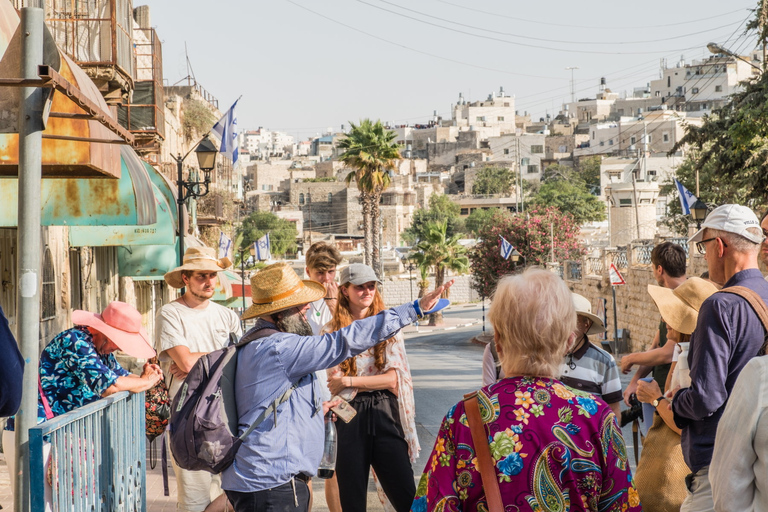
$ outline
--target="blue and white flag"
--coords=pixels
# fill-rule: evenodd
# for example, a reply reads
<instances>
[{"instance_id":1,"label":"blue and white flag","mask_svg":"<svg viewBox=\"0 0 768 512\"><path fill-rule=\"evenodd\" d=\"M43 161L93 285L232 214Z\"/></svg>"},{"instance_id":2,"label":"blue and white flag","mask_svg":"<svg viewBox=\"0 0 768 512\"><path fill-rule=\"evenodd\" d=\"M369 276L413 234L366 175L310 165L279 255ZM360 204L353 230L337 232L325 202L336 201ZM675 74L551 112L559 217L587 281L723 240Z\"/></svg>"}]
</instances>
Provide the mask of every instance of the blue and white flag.
<instances>
[{"instance_id":1,"label":"blue and white flag","mask_svg":"<svg viewBox=\"0 0 768 512\"><path fill-rule=\"evenodd\" d=\"M269 232L255 242L254 241L255 258L260 261L271 260L271 246L269 238Z\"/></svg>"},{"instance_id":2,"label":"blue and white flag","mask_svg":"<svg viewBox=\"0 0 768 512\"><path fill-rule=\"evenodd\" d=\"M507 260L513 252L514 248L504 237L500 235L501 241L501 245L500 249L501 255L504 260Z\"/></svg>"},{"instance_id":3,"label":"blue and white flag","mask_svg":"<svg viewBox=\"0 0 768 512\"><path fill-rule=\"evenodd\" d=\"M232 248L232 240L224 234L224 232L220 231L220 235L218 247L218 256L220 259L225 257L229 258Z\"/></svg>"},{"instance_id":4,"label":"blue and white flag","mask_svg":"<svg viewBox=\"0 0 768 512\"><path fill-rule=\"evenodd\" d=\"M221 142L220 148L219 152L228 156L233 161L233 167L238 158L238 137L237 118L235 108L239 100L239 98L213 127L210 131L217 135Z\"/></svg>"},{"instance_id":5,"label":"blue and white flag","mask_svg":"<svg viewBox=\"0 0 768 512\"><path fill-rule=\"evenodd\" d=\"M688 215L691 213L690 209L693 204L699 199L694 195L687 189L676 179L675 180L676 187L679 193L679 197L683 214Z\"/></svg>"}]
</instances>

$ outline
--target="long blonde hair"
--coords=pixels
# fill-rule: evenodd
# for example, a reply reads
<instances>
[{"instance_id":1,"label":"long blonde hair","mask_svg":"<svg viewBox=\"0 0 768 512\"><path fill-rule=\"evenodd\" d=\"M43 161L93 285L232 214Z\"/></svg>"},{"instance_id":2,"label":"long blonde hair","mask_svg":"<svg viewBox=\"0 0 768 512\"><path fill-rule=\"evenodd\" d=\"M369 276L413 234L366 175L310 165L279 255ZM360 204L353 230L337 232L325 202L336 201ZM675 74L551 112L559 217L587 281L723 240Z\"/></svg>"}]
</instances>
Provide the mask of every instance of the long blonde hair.
<instances>
[{"instance_id":1,"label":"long blonde hair","mask_svg":"<svg viewBox=\"0 0 768 512\"><path fill-rule=\"evenodd\" d=\"M353 321L350 309L349 299L340 289L336 309L334 313L333 318L329 324L333 332L350 325ZM374 346L374 359L376 368L382 372L386 363L386 345L394 341L395 337L390 339L383 341ZM383 301L377 285L372 303L367 309L365 314L365 318L374 316L385 309ZM342 362L339 367L342 371L344 376L353 376L357 375L356 357L352 357ZM345 283L340 288L348 289L351 283Z\"/></svg>"}]
</instances>

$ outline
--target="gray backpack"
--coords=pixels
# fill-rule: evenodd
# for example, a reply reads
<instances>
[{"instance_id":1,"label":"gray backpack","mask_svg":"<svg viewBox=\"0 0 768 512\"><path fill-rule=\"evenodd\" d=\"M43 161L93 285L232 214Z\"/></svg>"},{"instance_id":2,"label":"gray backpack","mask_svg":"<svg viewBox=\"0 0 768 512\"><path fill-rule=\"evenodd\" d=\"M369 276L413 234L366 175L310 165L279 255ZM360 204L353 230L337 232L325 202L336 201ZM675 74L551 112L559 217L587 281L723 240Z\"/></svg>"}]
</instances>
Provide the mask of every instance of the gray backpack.
<instances>
[{"instance_id":1,"label":"gray backpack","mask_svg":"<svg viewBox=\"0 0 768 512\"><path fill-rule=\"evenodd\" d=\"M222 472L233 462L237 451L245 438L273 412L276 416L278 406L287 400L298 385L295 383L274 400L243 434L238 436L238 415L235 400L235 378L239 349L256 339L270 336L278 331L266 326L262 327L257 326L244 336L238 344L234 334L230 334L230 345L201 357L190 371L173 401L169 426L171 451L178 465L186 470L202 470L215 474Z\"/></svg>"}]
</instances>

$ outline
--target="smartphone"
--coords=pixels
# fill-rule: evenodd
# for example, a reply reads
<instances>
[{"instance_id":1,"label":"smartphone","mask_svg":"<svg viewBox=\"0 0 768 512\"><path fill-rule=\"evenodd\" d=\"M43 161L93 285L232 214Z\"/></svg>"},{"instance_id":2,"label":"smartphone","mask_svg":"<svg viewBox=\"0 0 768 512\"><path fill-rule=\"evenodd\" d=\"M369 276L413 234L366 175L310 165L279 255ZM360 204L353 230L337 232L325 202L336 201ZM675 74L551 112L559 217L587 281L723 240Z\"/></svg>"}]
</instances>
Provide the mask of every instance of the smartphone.
<instances>
[{"instance_id":1,"label":"smartphone","mask_svg":"<svg viewBox=\"0 0 768 512\"><path fill-rule=\"evenodd\" d=\"M340 404L329 409L334 412L338 418L347 423L353 419L356 414L356 410L346 401L337 396L333 396L330 401L341 400Z\"/></svg>"}]
</instances>

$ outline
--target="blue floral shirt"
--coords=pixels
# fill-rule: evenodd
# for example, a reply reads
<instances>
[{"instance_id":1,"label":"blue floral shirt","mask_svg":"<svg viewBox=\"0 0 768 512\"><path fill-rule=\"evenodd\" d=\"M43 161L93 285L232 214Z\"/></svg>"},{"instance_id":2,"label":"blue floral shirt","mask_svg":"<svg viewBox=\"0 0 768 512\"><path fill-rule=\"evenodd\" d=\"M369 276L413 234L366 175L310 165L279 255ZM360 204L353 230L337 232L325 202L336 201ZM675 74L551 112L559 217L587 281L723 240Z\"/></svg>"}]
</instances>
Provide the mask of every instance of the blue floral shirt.
<instances>
[{"instance_id":1,"label":"blue floral shirt","mask_svg":"<svg viewBox=\"0 0 768 512\"><path fill-rule=\"evenodd\" d=\"M113 355L101 355L96 351L91 334L85 326L77 326L59 333L45 348L41 354L39 372L43 391L55 417L99 399L105 390L116 382L118 377L130 375L127 371L121 367ZM38 423L45 421L45 411L40 400L38 406ZM7 430L13 430L13 421L9 420Z\"/></svg>"}]
</instances>

